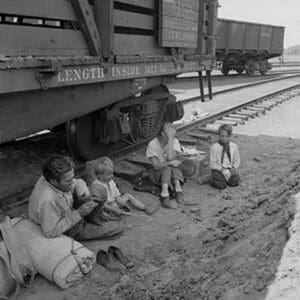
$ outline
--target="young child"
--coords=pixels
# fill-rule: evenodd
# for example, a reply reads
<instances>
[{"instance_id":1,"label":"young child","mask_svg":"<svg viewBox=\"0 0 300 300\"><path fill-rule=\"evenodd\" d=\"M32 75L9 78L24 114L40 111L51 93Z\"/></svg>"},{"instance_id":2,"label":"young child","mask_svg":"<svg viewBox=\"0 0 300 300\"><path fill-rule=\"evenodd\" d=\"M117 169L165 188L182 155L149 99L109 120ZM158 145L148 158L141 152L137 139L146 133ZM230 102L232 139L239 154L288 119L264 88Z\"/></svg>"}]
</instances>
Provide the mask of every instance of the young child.
<instances>
[{"instance_id":1,"label":"young child","mask_svg":"<svg viewBox=\"0 0 300 300\"><path fill-rule=\"evenodd\" d=\"M149 176L154 183L161 186L161 194L160 198L162 206L166 208L176 208L176 203L170 200L169 191L169 187L172 189L175 185L176 201L179 203L183 201L183 195L181 185L184 181L184 177L180 168L181 161L177 159L181 152L181 147L179 141L175 138L176 134L176 130L173 124L169 123L165 123L157 137L150 142L146 151L146 157L150 159L154 170L150 172Z\"/></svg>"},{"instance_id":2,"label":"young child","mask_svg":"<svg viewBox=\"0 0 300 300\"><path fill-rule=\"evenodd\" d=\"M129 204L135 208L139 210L143 211L147 214L151 214L155 212L147 208L143 203L138 200L132 195L128 193L122 195L116 185L113 179L113 172L114 166L112 161L107 157L103 157L96 160L95 171L96 178L91 185L90 188L92 190L100 186L106 190L107 199L104 205L104 209L109 212L117 216L121 216L123 213L122 208L128 211L130 210Z\"/></svg>"},{"instance_id":3,"label":"young child","mask_svg":"<svg viewBox=\"0 0 300 300\"><path fill-rule=\"evenodd\" d=\"M227 185L231 187L238 186L240 182L240 177L237 171L240 165L240 156L238 146L234 143L230 141L232 132L232 128L229 124L224 124L219 127L219 141L211 146L210 151L211 185L216 188L221 189L225 189Z\"/></svg>"}]
</instances>

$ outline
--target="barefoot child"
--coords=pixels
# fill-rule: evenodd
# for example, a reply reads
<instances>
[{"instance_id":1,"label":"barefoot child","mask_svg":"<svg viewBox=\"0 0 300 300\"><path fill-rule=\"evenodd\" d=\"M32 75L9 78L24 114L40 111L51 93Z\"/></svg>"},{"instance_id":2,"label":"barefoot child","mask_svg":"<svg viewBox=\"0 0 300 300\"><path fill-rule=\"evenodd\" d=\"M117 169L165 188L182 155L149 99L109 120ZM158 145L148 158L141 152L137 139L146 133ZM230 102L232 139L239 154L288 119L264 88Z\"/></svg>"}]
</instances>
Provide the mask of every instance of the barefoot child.
<instances>
[{"instance_id":1,"label":"barefoot child","mask_svg":"<svg viewBox=\"0 0 300 300\"><path fill-rule=\"evenodd\" d=\"M107 199L104 205L104 209L118 216L121 216L123 212L121 209L122 208L128 211L130 210L129 204L135 208L139 210L143 211L148 214L152 213L143 203L138 200L132 195L128 193L122 195L116 185L113 179L113 172L114 166L112 161L107 157L103 157L96 160L95 171L96 178L91 185L91 189L95 188L95 186L100 186L105 188L107 195Z\"/></svg>"}]
</instances>

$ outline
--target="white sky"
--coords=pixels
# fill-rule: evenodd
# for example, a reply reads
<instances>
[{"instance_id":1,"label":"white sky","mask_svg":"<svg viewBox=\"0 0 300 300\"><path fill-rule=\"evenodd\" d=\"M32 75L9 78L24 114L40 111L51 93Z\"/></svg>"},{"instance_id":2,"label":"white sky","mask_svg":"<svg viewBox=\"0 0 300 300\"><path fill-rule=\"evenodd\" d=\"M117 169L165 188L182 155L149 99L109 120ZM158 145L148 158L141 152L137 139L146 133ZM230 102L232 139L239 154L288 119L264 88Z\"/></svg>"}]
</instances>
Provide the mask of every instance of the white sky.
<instances>
[{"instance_id":1,"label":"white sky","mask_svg":"<svg viewBox=\"0 0 300 300\"><path fill-rule=\"evenodd\" d=\"M293 45L300 45L300 0L219 0L220 7L217 15L221 18L234 19L236 20L254 22L275 25L285 26L285 42L284 47L286 48Z\"/></svg>"}]
</instances>

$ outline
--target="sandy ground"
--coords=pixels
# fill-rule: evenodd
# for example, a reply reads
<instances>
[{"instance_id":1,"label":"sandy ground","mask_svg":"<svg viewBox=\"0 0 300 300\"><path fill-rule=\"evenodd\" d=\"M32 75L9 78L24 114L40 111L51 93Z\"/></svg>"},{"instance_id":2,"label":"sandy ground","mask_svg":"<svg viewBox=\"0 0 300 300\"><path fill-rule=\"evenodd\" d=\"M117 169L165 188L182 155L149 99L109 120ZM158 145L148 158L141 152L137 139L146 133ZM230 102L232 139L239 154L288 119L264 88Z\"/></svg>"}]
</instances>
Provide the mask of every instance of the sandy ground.
<instances>
[{"instance_id":1,"label":"sandy ground","mask_svg":"<svg viewBox=\"0 0 300 300\"><path fill-rule=\"evenodd\" d=\"M289 138L279 138L267 136L250 137L239 135L233 138L240 146L243 163L241 170L242 183L239 187L218 191L207 185L201 186L189 181L184 187L186 203L175 210L160 209L152 218L137 218L129 217L125 219L128 229L122 237L114 241L98 241L86 243L86 246L94 251L101 249L107 249L108 245L115 245L131 256L136 266L134 270L122 274L109 272L98 264L80 285L63 292L42 278L37 277L31 290L23 290L21 299L231 299L263 299L268 285L273 279L284 246L288 237L287 229L293 216L293 207L289 197L298 189L298 180L300 152L300 141ZM137 198L154 206L158 199L150 194L136 193ZM207 150L209 143L201 143L200 150Z\"/></svg>"},{"instance_id":2,"label":"sandy ground","mask_svg":"<svg viewBox=\"0 0 300 300\"><path fill-rule=\"evenodd\" d=\"M264 299L268 285L273 281L283 248L288 238L288 231L294 212L291 196L299 191L300 140L298 130L300 120L296 111L300 109L297 98L274 109L273 113L257 119L252 127L252 121L236 129L233 139L239 146L243 162L241 169L242 183L239 187L218 191L207 185L199 185L193 182L187 182L184 187L185 198L186 202L176 210L161 209L151 217L128 217L124 219L127 225L126 233L115 241L97 241L85 243L88 248L96 252L100 249L106 250L109 245L116 245L131 257L136 267L132 270L121 273L111 273L101 266L97 265L81 284L62 292L54 285L38 276L31 289L21 290L20 299L158 299L194 299L257 300ZM137 197L149 205L156 205L158 201L157 197L146 193L134 192ZM198 144L199 150L206 151L217 136L212 136L212 141ZM26 207L21 207L13 213L21 213ZM286 128L292 129L286 137ZM23 178L28 170L24 167ZM275 123L280 125L274 130Z\"/></svg>"}]
</instances>

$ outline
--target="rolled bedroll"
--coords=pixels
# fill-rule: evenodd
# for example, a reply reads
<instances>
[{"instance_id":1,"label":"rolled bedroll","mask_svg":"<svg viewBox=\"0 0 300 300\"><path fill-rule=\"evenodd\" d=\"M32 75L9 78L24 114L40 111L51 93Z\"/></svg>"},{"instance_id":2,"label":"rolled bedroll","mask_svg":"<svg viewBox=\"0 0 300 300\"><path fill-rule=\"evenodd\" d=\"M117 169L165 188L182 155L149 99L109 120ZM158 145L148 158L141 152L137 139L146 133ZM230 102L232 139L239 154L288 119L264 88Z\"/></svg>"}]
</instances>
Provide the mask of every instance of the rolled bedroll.
<instances>
[{"instance_id":1,"label":"rolled bedroll","mask_svg":"<svg viewBox=\"0 0 300 300\"><path fill-rule=\"evenodd\" d=\"M92 268L96 260L94 253L75 240L64 235L54 238L46 238L43 234L39 226L27 219L13 219L13 228L18 237L26 246L31 257L34 266L38 273L50 281L55 283L62 289L66 289L79 283L82 281L84 275L88 273Z\"/></svg>"}]
</instances>

